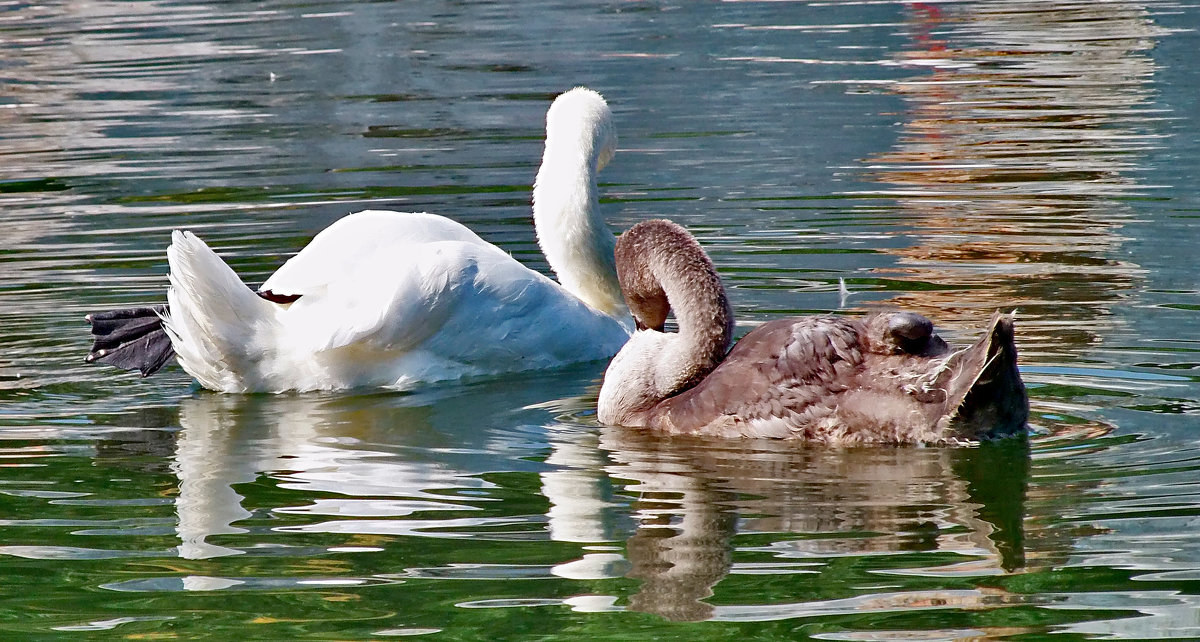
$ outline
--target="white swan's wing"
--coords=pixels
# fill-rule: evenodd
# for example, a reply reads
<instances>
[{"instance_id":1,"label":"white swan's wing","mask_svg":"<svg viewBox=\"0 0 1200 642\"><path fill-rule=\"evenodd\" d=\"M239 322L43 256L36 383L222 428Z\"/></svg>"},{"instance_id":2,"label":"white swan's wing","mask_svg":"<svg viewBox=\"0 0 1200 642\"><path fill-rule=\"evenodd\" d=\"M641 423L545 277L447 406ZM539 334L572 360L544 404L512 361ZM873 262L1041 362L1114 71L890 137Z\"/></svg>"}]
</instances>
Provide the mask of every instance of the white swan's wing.
<instances>
[{"instance_id":1,"label":"white swan's wing","mask_svg":"<svg viewBox=\"0 0 1200 642\"><path fill-rule=\"evenodd\" d=\"M321 352L356 346L377 355L423 352L443 362L457 364L477 372L516 370L609 356L623 343L627 333L616 320L591 309L546 277L527 268L496 247L471 235L473 239L417 243L360 256L351 269L326 277L323 290L302 296L286 310L284 326L290 331L288 342L307 352ZM520 365L524 359L535 359L537 363Z\"/></svg>"},{"instance_id":2,"label":"white swan's wing","mask_svg":"<svg viewBox=\"0 0 1200 642\"><path fill-rule=\"evenodd\" d=\"M364 343L377 350L400 352L411 349L442 329L449 315L453 313L477 276L479 269L478 255L491 253L477 244L458 241L439 241L381 248L359 254L354 262L346 262L341 269L314 277L309 274L296 272L309 278L304 281L283 281L302 287L304 294L284 312L289 343L302 352L313 353Z\"/></svg>"},{"instance_id":3,"label":"white swan's wing","mask_svg":"<svg viewBox=\"0 0 1200 642\"><path fill-rule=\"evenodd\" d=\"M363 264L369 264L381 255L405 252L404 245L448 241L489 245L463 225L441 216L425 213L405 213L390 211L366 210L343 217L316 235L302 251L287 261L261 286L260 291L282 296L316 294L326 291L332 279L337 279L342 275L360 272Z\"/></svg>"},{"instance_id":4,"label":"white swan's wing","mask_svg":"<svg viewBox=\"0 0 1200 642\"><path fill-rule=\"evenodd\" d=\"M611 357L628 338L629 331L619 321L588 306L549 278L526 268L503 252L481 253L472 256L477 268L472 281L463 288L462 295L452 314L446 318L441 331L425 345L437 354L452 355L466 363L486 363L496 370L522 370Z\"/></svg>"}]
</instances>

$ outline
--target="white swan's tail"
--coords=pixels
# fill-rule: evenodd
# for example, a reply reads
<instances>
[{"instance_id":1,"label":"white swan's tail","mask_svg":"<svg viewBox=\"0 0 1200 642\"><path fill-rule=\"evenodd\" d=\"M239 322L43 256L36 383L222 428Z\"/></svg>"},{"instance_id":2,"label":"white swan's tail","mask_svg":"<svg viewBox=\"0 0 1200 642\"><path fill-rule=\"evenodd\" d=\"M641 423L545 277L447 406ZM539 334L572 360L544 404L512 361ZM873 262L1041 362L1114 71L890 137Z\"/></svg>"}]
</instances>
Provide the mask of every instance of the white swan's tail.
<instances>
[{"instance_id":1,"label":"white swan's tail","mask_svg":"<svg viewBox=\"0 0 1200 642\"><path fill-rule=\"evenodd\" d=\"M272 340L277 334L276 305L261 298L248 288L226 263L199 238L190 232L175 230L172 235L172 243L167 252L170 268L168 298L168 311L163 320L181 366L205 387L226 392L242 392L255 389L255 382L245 380L252 373L260 372L261 361L271 353Z\"/></svg>"}]
</instances>

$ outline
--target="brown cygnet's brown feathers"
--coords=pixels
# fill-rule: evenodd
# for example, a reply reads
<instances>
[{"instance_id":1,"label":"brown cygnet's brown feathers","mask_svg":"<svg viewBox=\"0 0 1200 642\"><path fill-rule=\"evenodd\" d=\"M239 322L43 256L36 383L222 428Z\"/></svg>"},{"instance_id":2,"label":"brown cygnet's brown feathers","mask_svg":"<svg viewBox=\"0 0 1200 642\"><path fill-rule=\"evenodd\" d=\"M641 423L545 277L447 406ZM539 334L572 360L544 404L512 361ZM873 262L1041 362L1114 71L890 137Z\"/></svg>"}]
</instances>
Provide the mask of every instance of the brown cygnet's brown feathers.
<instances>
[{"instance_id":1,"label":"brown cygnet's brown feathers","mask_svg":"<svg viewBox=\"0 0 1200 642\"><path fill-rule=\"evenodd\" d=\"M769 322L749 333L722 359L721 338L727 339L732 317L721 318L720 309L729 310L720 281L700 246L681 227L663 220L637 224L618 243L617 262L623 290L635 315L649 327L665 320L666 309L674 309L681 330L677 337L665 341L692 341L704 336L709 346L693 353L700 376L655 402L626 412L602 407L602 417L618 416L622 424L672 433L798 439L842 445L867 444L948 443L1015 434L1024 430L1028 414L1028 399L1017 368L1012 315L993 314L984 335L972 346L954 352L933 330L933 323L919 314L904 312L877 314L864 319L835 316L802 317ZM601 391L602 406L625 397ZM606 376L605 387L622 385ZM635 349L644 344L633 340L626 349ZM703 258L677 257L696 252Z\"/></svg>"}]
</instances>

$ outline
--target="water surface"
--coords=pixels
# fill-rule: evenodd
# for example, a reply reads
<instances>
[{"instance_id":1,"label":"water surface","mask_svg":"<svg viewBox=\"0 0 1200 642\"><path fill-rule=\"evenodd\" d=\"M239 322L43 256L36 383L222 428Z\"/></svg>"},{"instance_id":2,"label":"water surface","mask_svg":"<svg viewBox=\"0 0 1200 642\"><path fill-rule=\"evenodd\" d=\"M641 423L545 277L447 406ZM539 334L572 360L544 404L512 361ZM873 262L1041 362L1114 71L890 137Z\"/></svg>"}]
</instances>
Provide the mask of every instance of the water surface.
<instances>
[{"instance_id":1,"label":"water surface","mask_svg":"<svg viewBox=\"0 0 1200 642\"><path fill-rule=\"evenodd\" d=\"M1200 237L1194 177L1200 175L1199 8L1188 2L976 2L476 3L110 2L0 5L0 533L0 630L9 637L339 638L700 639L1128 639L1200 637L1200 452L1198 448L1200 292L1192 262ZM463 222L535 269L546 270L530 225L529 201L549 100L576 84L602 91L614 109L622 144L602 179L603 211L615 231L654 216L685 223L711 252L739 314L739 334L776 317L817 312L856 314L899 305L934 317L950 340L969 341L994 308L1017 309L1022 366L1033 401L1032 438L967 448L830 449L771 443L659 440L597 425L593 410L602 364L394 393L221 396L201 391L175 366L148 380L85 364L87 311L162 301L170 230L194 229L254 285L338 216L368 207L437 212Z\"/></svg>"}]
</instances>

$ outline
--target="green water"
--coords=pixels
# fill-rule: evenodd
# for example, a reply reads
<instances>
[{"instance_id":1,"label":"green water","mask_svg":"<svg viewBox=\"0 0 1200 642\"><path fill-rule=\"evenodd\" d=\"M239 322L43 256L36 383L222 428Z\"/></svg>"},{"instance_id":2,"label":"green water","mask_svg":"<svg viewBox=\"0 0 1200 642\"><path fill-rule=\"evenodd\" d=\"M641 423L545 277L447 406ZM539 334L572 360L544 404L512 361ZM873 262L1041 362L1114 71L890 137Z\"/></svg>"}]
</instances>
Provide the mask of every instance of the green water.
<instances>
[{"instance_id":1,"label":"green water","mask_svg":"<svg viewBox=\"0 0 1200 642\"><path fill-rule=\"evenodd\" d=\"M595 2L447 3L442 2L0 4L0 639L571 639L575 640L1200 639L1200 380L1195 176L1200 175L1199 10L1180 2L707 3ZM668 217L689 227L710 252L729 289L741 332L784 315L904 307L930 316L953 343L970 340L995 308L1018 310L1018 342L1033 409L1031 437L968 448L830 449L791 444L656 439L598 425L593 411L603 364L395 392L228 397L201 391L174 365L149 380L84 363L87 311L162 302L170 230L194 229L254 285L338 216L367 207L436 212L460 220L535 269L546 270L530 224L529 197L550 98L577 84L601 90L613 107L622 143L602 178L602 210L615 231L647 218Z\"/></svg>"}]
</instances>

